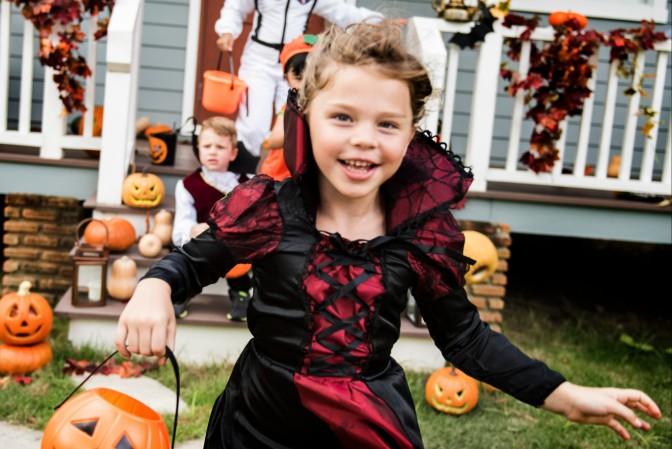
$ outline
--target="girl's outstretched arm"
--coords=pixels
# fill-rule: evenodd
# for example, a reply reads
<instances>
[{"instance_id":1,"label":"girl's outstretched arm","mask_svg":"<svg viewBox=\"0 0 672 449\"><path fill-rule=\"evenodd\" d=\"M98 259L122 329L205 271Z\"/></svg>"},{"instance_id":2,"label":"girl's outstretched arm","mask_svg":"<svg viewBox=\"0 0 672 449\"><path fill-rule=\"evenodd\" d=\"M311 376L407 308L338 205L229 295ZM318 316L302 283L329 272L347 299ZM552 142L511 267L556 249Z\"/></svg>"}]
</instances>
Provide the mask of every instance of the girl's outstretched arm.
<instances>
[{"instance_id":1,"label":"girl's outstretched arm","mask_svg":"<svg viewBox=\"0 0 672 449\"><path fill-rule=\"evenodd\" d=\"M128 359L132 353L148 356L164 357L166 345L174 350L176 327L176 320L171 300L171 289L168 283L160 279L152 278L140 280L133 295L122 312L119 319L115 337L115 345L120 354Z\"/></svg>"},{"instance_id":2,"label":"girl's outstretched arm","mask_svg":"<svg viewBox=\"0 0 672 449\"><path fill-rule=\"evenodd\" d=\"M607 388L587 387L564 382L547 397L542 407L546 410L563 415L569 420L577 423L603 425L607 426L625 440L630 439L630 435L622 423L626 422L636 428L648 431L651 427L649 423L640 419L634 411L638 411L658 420L661 416L660 409L650 397L641 391L632 389Z\"/></svg>"}]
</instances>

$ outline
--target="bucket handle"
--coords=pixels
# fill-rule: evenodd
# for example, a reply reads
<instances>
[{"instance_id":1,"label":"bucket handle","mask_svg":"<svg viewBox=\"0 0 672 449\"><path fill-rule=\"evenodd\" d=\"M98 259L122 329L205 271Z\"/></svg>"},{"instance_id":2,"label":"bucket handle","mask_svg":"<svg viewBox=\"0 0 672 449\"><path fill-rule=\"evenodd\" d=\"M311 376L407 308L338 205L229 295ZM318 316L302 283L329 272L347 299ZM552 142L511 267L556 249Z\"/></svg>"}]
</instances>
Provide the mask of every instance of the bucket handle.
<instances>
[{"instance_id":1,"label":"bucket handle","mask_svg":"<svg viewBox=\"0 0 672 449\"><path fill-rule=\"evenodd\" d=\"M171 449L174 449L178 420L180 393L180 379L179 366L175 356L168 346L166 346L166 356L171 362L173 368L176 381L176 403L174 420ZM59 404L53 409L56 410L69 400L92 376L114 356L119 352L116 350L109 355L99 364L95 367L87 377Z\"/></svg>"},{"instance_id":2,"label":"bucket handle","mask_svg":"<svg viewBox=\"0 0 672 449\"><path fill-rule=\"evenodd\" d=\"M233 52L229 51L228 52L229 64L231 77L230 90L234 90L234 83L236 75L235 72L234 61L233 56ZM221 66L222 58L223 51L220 50L218 58L217 68L219 70Z\"/></svg>"}]
</instances>

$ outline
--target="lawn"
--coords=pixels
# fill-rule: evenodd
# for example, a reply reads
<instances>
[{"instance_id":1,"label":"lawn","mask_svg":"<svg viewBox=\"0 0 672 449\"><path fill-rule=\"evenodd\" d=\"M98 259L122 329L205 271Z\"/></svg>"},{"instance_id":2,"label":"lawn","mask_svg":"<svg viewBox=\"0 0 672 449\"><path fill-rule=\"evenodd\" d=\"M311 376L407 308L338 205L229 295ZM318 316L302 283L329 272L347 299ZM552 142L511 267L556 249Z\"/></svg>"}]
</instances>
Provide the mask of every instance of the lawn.
<instances>
[{"instance_id":1,"label":"lawn","mask_svg":"<svg viewBox=\"0 0 672 449\"><path fill-rule=\"evenodd\" d=\"M650 252L633 253L630 247L625 252L632 264L617 269L608 262L620 256L621 250L604 252L604 248L597 248L591 262L607 264L611 269L593 267L592 272L580 271L577 266L567 271L574 279L557 276L544 280L543 273L561 270L560 261L541 264L520 263L542 248L530 244L529 254L522 248L512 256L503 331L513 341L532 356L543 360L573 381L584 385L630 387L645 390L659 405L664 415L647 434L631 429L632 440L624 443L608 428L573 424L561 417L523 404L502 393L482 390L478 406L470 413L458 417L436 412L424 401L424 384L430 373L409 372L408 377L427 449L547 449L586 449L625 448L668 449L672 446L672 327L669 313L653 297L665 282L648 287L638 280L633 260L650 267ZM24 386L10 381L0 393L0 419L42 429L54 408L74 387L55 362L32 375L33 383ZM190 407L190 413L180 415L177 441L199 438L204 432L211 404L225 385L230 371L229 367L216 365L203 367L181 366L182 397ZM89 349L74 350L67 342L67 321L58 318L50 339L54 347L54 360L77 359L100 360L105 355ZM147 373L169 386L175 383L170 368ZM595 288L596 279L609 281L610 287ZM669 248L662 253L669 266ZM597 260L596 254L604 256L607 261ZM165 417L168 425L172 425L172 417ZM580 247L577 260L584 256ZM630 270L627 277L620 270Z\"/></svg>"}]
</instances>

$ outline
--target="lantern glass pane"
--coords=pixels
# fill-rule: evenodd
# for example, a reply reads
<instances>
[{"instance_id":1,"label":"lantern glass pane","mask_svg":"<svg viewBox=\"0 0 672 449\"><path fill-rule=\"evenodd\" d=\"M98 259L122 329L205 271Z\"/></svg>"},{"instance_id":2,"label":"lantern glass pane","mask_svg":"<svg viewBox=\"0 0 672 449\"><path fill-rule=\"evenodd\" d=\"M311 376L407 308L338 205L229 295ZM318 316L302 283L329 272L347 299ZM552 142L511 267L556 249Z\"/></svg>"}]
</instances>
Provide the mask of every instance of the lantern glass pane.
<instances>
[{"instance_id":1,"label":"lantern glass pane","mask_svg":"<svg viewBox=\"0 0 672 449\"><path fill-rule=\"evenodd\" d=\"M77 281L78 299L80 303L97 303L101 301L104 294L103 287L103 277L105 266L103 265L80 265L75 267L78 271Z\"/></svg>"}]
</instances>

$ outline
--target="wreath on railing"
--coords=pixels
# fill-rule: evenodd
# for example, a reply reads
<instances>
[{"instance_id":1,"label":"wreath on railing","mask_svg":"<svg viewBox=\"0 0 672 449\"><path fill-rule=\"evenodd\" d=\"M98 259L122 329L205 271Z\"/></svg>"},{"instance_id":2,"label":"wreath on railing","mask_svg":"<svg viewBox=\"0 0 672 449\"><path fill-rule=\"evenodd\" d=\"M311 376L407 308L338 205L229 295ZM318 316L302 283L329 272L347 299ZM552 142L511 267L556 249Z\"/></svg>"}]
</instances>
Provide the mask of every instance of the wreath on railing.
<instances>
[{"instance_id":1,"label":"wreath on railing","mask_svg":"<svg viewBox=\"0 0 672 449\"><path fill-rule=\"evenodd\" d=\"M13 2L21 11L24 18L33 24L39 36L38 59L43 66L48 66L54 70L53 80L57 84L59 96L68 114L76 110L85 112L84 99L84 88L80 80L91 75L91 71L86 60L79 52L79 46L84 42L85 34L81 29L81 24L86 16L94 17L106 11L111 13L114 6L115 0L8 0ZM94 37L97 41L106 35L109 18L107 13L107 17L99 19L97 23L97 30Z\"/></svg>"},{"instance_id":2,"label":"wreath on railing","mask_svg":"<svg viewBox=\"0 0 672 449\"><path fill-rule=\"evenodd\" d=\"M530 148L520 157L520 162L536 172L549 172L559 158L556 145L562 134L560 123L568 117L581 115L585 101L592 93L587 84L594 69L589 60L601 44L610 47L610 62L619 61L618 75L628 79L635 74L634 58L638 51L653 49L655 43L667 39L664 33L655 31L653 23L643 20L638 28L612 30L606 34L586 29L587 19L578 13L557 13L550 14L549 20L555 31L554 40L546 43L541 49L532 41L528 74L523 78L503 65L500 71L501 77L511 83L505 88L512 97L521 89L526 91L525 104L532 104L525 115L535 123L530 140ZM530 19L510 12L503 20L504 27L522 26L526 28L518 39L506 38L505 43L508 47L507 55L513 61L519 61L522 41L530 40L531 33L539 25L540 17L536 15ZM653 119L658 113L644 105L639 111L648 119L641 130L647 138L654 124ZM644 74L636 88L630 87L624 91L624 95L631 95L638 91L643 97L647 96L642 85L645 79L653 76Z\"/></svg>"}]
</instances>

